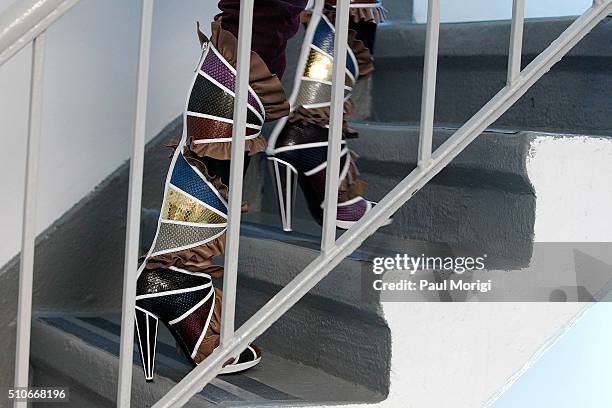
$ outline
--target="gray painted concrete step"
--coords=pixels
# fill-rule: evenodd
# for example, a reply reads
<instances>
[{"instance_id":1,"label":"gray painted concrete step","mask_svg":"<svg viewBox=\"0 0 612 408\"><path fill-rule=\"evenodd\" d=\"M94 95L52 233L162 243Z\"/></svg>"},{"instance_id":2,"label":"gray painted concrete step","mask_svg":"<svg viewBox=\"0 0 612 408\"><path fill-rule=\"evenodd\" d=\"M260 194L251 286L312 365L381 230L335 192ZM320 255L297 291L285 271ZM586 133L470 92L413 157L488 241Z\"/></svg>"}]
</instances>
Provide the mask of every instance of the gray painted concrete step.
<instances>
[{"instance_id":1,"label":"gray painted concrete step","mask_svg":"<svg viewBox=\"0 0 612 408\"><path fill-rule=\"evenodd\" d=\"M387 394L389 384L390 334L378 297L363 289L372 273L372 258L406 253L418 256L424 253L429 255L452 256L452 250L444 244L405 240L378 232L340 264L303 299L258 339L257 343L279 355L320 369L349 381L360 384L382 394ZM290 234L281 230L276 214L252 212L243 215L240 246L237 320L240 325L256 312L319 255L320 241L320 227L311 220L301 219L296 220L296 231ZM150 225L148 218L156 219L157 211L146 211L144 217L145 224ZM152 238L154 231L143 230L143 235Z\"/></svg>"},{"instance_id":2,"label":"gray painted concrete step","mask_svg":"<svg viewBox=\"0 0 612 408\"><path fill-rule=\"evenodd\" d=\"M270 212L249 212L242 215L239 267L239 277L249 280L249 287L260 287L265 291L272 293L284 286L305 267L320 254L321 227L310 218L296 218L293 232L287 233L282 230L277 214ZM364 312L379 314L379 303L364 303L361 294L360 272L371 271L372 260L376 257L393 256L398 253L404 253L416 256L425 253L429 255L452 256L453 249L445 243L400 238L395 235L385 234L383 229L369 238L355 251L339 264L329 276L309 293L322 301L332 301L343 306L352 307ZM143 223L141 230L142 248L148 248L154 236L156 222L159 214L158 210L144 210L142 215ZM337 230L337 237L341 236L343 231ZM220 265L224 259L215 259Z\"/></svg>"},{"instance_id":3,"label":"gray painted concrete step","mask_svg":"<svg viewBox=\"0 0 612 408\"><path fill-rule=\"evenodd\" d=\"M116 390L116 378L118 363L120 320L118 314L91 313L87 314L38 314L33 325L32 348L32 361L41 385L70 385L76 391L73 403L87 401L87 406L113 406ZM192 399L188 406L200 407L229 406L239 407L324 405L351 402L373 402L381 400L381 396L366 389L307 366L287 360L266 352L261 364L247 372L217 377ZM143 378L136 346L134 356L134 369L132 407L149 407L192 368L176 351L173 339L164 327L160 332L158 340L156 366L156 379L154 383L146 383Z\"/></svg>"},{"instance_id":4,"label":"gray painted concrete step","mask_svg":"<svg viewBox=\"0 0 612 408\"><path fill-rule=\"evenodd\" d=\"M497 189L519 193L532 193L532 189L526 174L525 163L533 133L499 129L491 129L484 132L442 171L432 182L441 185ZM400 123L352 122L350 126L359 132L360 138L349 140L349 146L359 154L358 166L362 173L369 173L392 178L404 177L416 167L419 136L419 128L414 125ZM457 128L434 127L433 149L437 148L455 132Z\"/></svg>"},{"instance_id":5,"label":"gray painted concrete step","mask_svg":"<svg viewBox=\"0 0 612 408\"><path fill-rule=\"evenodd\" d=\"M530 254L535 216L535 197L532 186L527 174L526 164L531 140L535 137L535 133L500 130L489 130L480 136L445 169L423 188L393 216L395 222L380 229L381 233L397 237L402 242L406 240L418 240L428 242L445 242L454 247L468 246L495 256L527 260ZM352 122L351 126L360 132L360 138L349 140L349 146L361 156L357 163L363 179L369 183L365 195L370 200L379 201L416 167L418 139L418 130L415 126L403 124L388 124L373 122ZM268 173L263 192L262 212L277 215L271 220L272 225L279 225L278 212L272 181ZM300 190L294 215L299 220L308 220L310 216L303 196ZM455 129L437 127L434 132L434 149L451 136Z\"/></svg>"},{"instance_id":6,"label":"gray painted concrete step","mask_svg":"<svg viewBox=\"0 0 612 408\"><path fill-rule=\"evenodd\" d=\"M612 74L609 67L612 62L612 43L608 40L612 34L612 18L608 18L601 23L575 48L506 113L497 121L496 126L518 129L533 129L571 133L610 134L612 123L606 101L612 91ZM461 125L505 85L510 21L445 24L441 25L435 120L437 124ZM370 95L360 95L357 106L367 104L370 108L370 120L383 122L398 121L417 123L419 119L425 34L425 25L393 22L381 26L377 36L376 67L372 83L367 85ZM527 20L525 27L525 38L523 52L523 67L527 64L572 22L571 18Z\"/></svg>"},{"instance_id":7,"label":"gray painted concrete step","mask_svg":"<svg viewBox=\"0 0 612 408\"><path fill-rule=\"evenodd\" d=\"M429 183L394 215L395 222L387 228L389 232L403 237L431 241L444 241L455 247L466 247L495 256L516 259L519 264L529 259L533 236L533 227L535 220L535 194L527 173L526 163L529 153L530 143L536 135L530 132L520 132L491 129L482 134ZM367 196L374 200L379 200L416 167L419 133L418 128L412 125L359 122L351 125L360 132L360 138L350 141L350 146L361 155L358 164L363 177L368 183ZM437 126L434 130L433 145L434 149L450 137L456 129Z\"/></svg>"},{"instance_id":8,"label":"gray painted concrete step","mask_svg":"<svg viewBox=\"0 0 612 408\"><path fill-rule=\"evenodd\" d=\"M495 123L496 127L604 135L612 134L612 120L607 111L607 99L612 91L612 74L609 69L612 59L612 16L603 21L558 64L507 112ZM438 125L456 126L462 124L504 87L506 80L508 46L510 27L509 21L480 22L441 24L435 120ZM408 16L401 14L379 27L375 53L376 69L371 79L358 81L355 94L355 119L383 122L398 122L419 123L423 61L425 45L425 25L411 23ZM535 56L549 45L573 21L571 17L549 19L531 19L526 21L523 51L523 66L527 65ZM303 29L289 42L287 73L282 79L286 90L292 89L297 56L303 37Z\"/></svg>"}]
</instances>

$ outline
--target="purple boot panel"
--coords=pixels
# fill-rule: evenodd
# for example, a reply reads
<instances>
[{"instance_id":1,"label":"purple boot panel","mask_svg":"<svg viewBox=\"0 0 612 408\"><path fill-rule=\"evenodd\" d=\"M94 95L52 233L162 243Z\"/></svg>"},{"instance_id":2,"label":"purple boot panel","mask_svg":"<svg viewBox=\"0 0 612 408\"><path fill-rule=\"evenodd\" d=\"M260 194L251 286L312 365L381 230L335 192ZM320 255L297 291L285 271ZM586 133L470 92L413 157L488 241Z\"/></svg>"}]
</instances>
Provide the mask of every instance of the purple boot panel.
<instances>
[{"instance_id":1,"label":"purple boot panel","mask_svg":"<svg viewBox=\"0 0 612 408\"><path fill-rule=\"evenodd\" d=\"M337 208L337 220L353 222L357 221L362 218L368 209L368 201L360 197L360 199L355 202L348 205L341 205L342 203L339 204Z\"/></svg>"}]
</instances>

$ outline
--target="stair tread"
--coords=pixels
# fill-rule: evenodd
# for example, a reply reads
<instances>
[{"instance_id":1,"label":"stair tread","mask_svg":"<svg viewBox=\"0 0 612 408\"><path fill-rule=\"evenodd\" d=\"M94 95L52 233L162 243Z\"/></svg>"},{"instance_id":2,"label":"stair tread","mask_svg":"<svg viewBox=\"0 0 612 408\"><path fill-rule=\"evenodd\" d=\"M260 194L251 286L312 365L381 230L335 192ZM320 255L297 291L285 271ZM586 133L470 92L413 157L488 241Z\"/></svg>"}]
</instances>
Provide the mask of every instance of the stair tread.
<instances>
[{"instance_id":1,"label":"stair tread","mask_svg":"<svg viewBox=\"0 0 612 408\"><path fill-rule=\"evenodd\" d=\"M320 251L321 227L309 218L301 218L296 216L293 223L295 231L288 233L282 230L278 215L266 212L251 212L243 215L243 221L241 227L241 233L243 237L271 240L316 251ZM393 256L397 253L419 255L424 252L452 256L452 249L448 244L440 242L430 242L421 240L401 238L394 235L386 234L383 228L367 239L358 249L348 256L348 259L358 261L371 262L374 257ZM345 232L337 231L337 238Z\"/></svg>"},{"instance_id":2,"label":"stair tread","mask_svg":"<svg viewBox=\"0 0 612 408\"><path fill-rule=\"evenodd\" d=\"M245 406L273 404L277 406L288 405L292 406L335 402L369 402L381 400L381 396L371 391L311 367L279 357L265 350L261 364L247 372L217 377L200 392L195 400L202 406ZM68 356L66 350L54 350L50 336L60 340L59 344L64 344L68 338L72 348L94 348L104 353L84 353L86 360L75 366L90 374L99 368L92 365L106 366L118 363L120 323L120 315L109 313L37 313L33 327L34 331L32 353L33 361L60 371L63 367L54 367L54 359L80 359L78 352ZM139 395L150 396L151 400L142 402L149 405L158 397L153 390L158 383L168 383L172 386L192 369L185 359L177 353L173 340L166 328L161 325L158 341L156 364L156 383L147 383L141 378L139 352L135 345L134 360L135 392ZM72 370L68 375L77 382L86 377L83 373ZM101 395L110 400L114 399L112 395Z\"/></svg>"},{"instance_id":3,"label":"stair tread","mask_svg":"<svg viewBox=\"0 0 612 408\"><path fill-rule=\"evenodd\" d=\"M483 21L443 23L440 27L440 41L439 52L440 56L468 56L479 55L507 57L508 34L510 30L510 20ZM425 48L425 39L426 25L408 20L393 20L381 26L377 35L377 59L404 57L408 56L417 58L423 56ZM530 18L525 21L525 38L529 40L523 46L523 55L534 54L540 52L576 19L572 16L562 16L549 18ZM611 17L608 17L601 22L579 46L571 50L569 55L581 57L600 56L612 56L612 48L605 39L609 37ZM402 43L402 47L397 47L398 43ZM474 44L480 45L475 48Z\"/></svg>"}]
</instances>

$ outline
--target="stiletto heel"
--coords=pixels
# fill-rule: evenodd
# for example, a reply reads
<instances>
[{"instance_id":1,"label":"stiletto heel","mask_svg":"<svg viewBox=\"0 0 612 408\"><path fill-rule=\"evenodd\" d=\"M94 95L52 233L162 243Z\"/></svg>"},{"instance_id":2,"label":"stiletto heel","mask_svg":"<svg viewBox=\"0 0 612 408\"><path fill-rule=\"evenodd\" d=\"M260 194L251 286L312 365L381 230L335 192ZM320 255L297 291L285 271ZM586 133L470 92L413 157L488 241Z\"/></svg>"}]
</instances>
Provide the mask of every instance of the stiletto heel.
<instances>
[{"instance_id":1,"label":"stiletto heel","mask_svg":"<svg viewBox=\"0 0 612 408\"><path fill-rule=\"evenodd\" d=\"M273 177L275 181L274 186L277 196L283 229L286 232L292 232L292 216L294 212L295 204L295 197L297 189L298 173L297 169L287 162L274 157L268 158Z\"/></svg>"},{"instance_id":2,"label":"stiletto heel","mask_svg":"<svg viewBox=\"0 0 612 408\"><path fill-rule=\"evenodd\" d=\"M135 314L136 333L145 379L148 382L154 381L153 380L155 355L158 324L158 318L152 314L143 309L136 307Z\"/></svg>"},{"instance_id":3,"label":"stiletto heel","mask_svg":"<svg viewBox=\"0 0 612 408\"><path fill-rule=\"evenodd\" d=\"M204 359L203 350L214 349L219 343L221 292L213 288L211 276L203 272L193 272L175 267L142 270L137 282L136 311L136 333L146 381L153 381L154 364L158 323L161 320L173 336L185 357L195 366ZM255 345L249 345L238 357L227 362L220 374L242 371L257 365L261 359L261 352Z\"/></svg>"}]
</instances>

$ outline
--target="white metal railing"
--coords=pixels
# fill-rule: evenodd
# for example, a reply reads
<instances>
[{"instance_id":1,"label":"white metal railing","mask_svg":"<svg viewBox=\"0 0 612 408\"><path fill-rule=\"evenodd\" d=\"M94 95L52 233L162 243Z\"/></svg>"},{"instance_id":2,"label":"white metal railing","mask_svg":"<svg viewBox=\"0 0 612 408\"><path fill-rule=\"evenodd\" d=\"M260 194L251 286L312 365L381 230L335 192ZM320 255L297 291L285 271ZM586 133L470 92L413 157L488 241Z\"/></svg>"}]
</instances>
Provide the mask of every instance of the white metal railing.
<instances>
[{"instance_id":1,"label":"white metal railing","mask_svg":"<svg viewBox=\"0 0 612 408\"><path fill-rule=\"evenodd\" d=\"M248 73L254 0L241 0L237 74L229 200L229 219L226 248L221 343L207 359L192 371L155 404L157 408L182 406L217 375L225 361L237 354L266 330L347 256L355 250L396 211L507 110L540 78L607 15L612 11L612 0L598 0L525 68L521 71L522 37L524 21L524 0L514 0L509 55L507 85L436 150L432 151L433 126L440 17L439 0L429 0L418 159L418 166L393 189L363 218L336 240L335 229L336 209L342 130L344 68L347 49L347 34L350 0L338 0L337 7L329 146L321 253L296 277L238 329L234 328L240 218L248 88ZM30 0L18 2L0 17L0 66L28 43L33 43L31 88L21 260L15 378L15 386L28 386L28 376L35 227L36 189L39 138L41 129L41 89L44 60L45 29L80 0ZM134 327L135 275L138 250L147 90L153 0L142 0L136 111L130 177L123 298L122 325L117 405L125 408L130 405ZM314 7L321 7L323 0L317 0Z\"/></svg>"},{"instance_id":2,"label":"white metal railing","mask_svg":"<svg viewBox=\"0 0 612 408\"><path fill-rule=\"evenodd\" d=\"M144 155L149 67L153 10L153 0L142 0L141 7L141 15L136 107L133 142L130 167L127 221L124 267L123 296L121 327L119 372L118 379L117 406L126 407L130 406L133 358L134 337L137 259L139 254L139 241Z\"/></svg>"},{"instance_id":3,"label":"white metal railing","mask_svg":"<svg viewBox=\"0 0 612 408\"><path fill-rule=\"evenodd\" d=\"M15 2L0 15L0 67L27 45L32 43L32 60L24 195L17 320L15 366L15 387L27 387L29 383L29 367L34 257L36 233L36 200L42 112L42 85L45 57L46 30L60 17L81 0L21 0ZM135 273L137 265L143 168L150 43L152 20L153 0L142 0L137 93L133 145L131 158L125 267L124 294L124 306L132 302L131 315L123 314L122 326L121 349L130 348L130 362L120 359L118 406L129 406L131 386L131 351L133 347L134 301L136 286ZM15 407L27 407L27 402L14 402Z\"/></svg>"},{"instance_id":4,"label":"white metal railing","mask_svg":"<svg viewBox=\"0 0 612 408\"><path fill-rule=\"evenodd\" d=\"M20 258L20 274L17 319L17 328L15 374L15 386L24 386L28 385L32 299L33 273L36 230L36 224L35 220L36 212L37 181L42 111L42 90L44 51L46 35L43 31L33 40L32 53L31 84L29 108L26 165L22 229L22 244ZM21 405L17 402L16 407Z\"/></svg>"},{"instance_id":5,"label":"white metal railing","mask_svg":"<svg viewBox=\"0 0 612 408\"><path fill-rule=\"evenodd\" d=\"M0 67L28 44L32 43L32 57L26 160L20 261L15 360L15 387L28 387L31 325L33 274L36 230L36 203L42 111L42 87L45 55L46 29L59 17L78 2L78 0L61 1L57 0L41 0L37 2L16 2L0 16ZM15 402L14 407L27 407L27 402Z\"/></svg>"}]
</instances>

